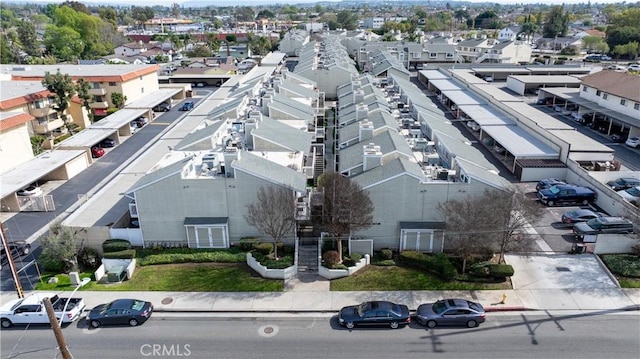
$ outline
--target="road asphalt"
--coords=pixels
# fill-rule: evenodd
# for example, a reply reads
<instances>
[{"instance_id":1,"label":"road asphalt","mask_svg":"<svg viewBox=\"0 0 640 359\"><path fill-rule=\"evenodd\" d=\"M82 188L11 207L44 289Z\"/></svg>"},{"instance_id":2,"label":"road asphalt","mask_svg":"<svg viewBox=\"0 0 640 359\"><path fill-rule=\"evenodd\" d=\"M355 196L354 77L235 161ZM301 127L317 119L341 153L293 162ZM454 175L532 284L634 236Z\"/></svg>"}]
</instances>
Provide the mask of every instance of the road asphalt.
<instances>
[{"instance_id":1,"label":"road asphalt","mask_svg":"<svg viewBox=\"0 0 640 359\"><path fill-rule=\"evenodd\" d=\"M328 280L312 274L301 274L285 282L285 289L281 292L162 292L141 291L137 292L79 291L74 296L84 298L88 308L119 298L134 298L152 302L156 312L263 313L315 313L337 312L341 307L371 300L387 300L408 305L414 311L420 304L445 298L458 297L476 301L482 304L487 312L537 310L640 310L640 289L619 288L618 284L594 254L572 255L507 256L506 261L514 266L516 275L512 278L513 289L505 290L443 291L331 291ZM0 292L0 302L4 303L17 297L16 292Z\"/></svg>"}]
</instances>

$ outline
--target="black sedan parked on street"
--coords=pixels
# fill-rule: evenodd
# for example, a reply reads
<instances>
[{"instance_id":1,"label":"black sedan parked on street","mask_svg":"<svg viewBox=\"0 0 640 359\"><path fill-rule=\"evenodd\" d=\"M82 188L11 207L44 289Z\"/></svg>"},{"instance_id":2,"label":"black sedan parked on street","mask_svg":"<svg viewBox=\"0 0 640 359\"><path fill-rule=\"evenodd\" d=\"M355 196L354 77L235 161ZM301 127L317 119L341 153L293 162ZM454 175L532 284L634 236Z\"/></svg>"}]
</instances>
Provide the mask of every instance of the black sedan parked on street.
<instances>
[{"instance_id":1,"label":"black sedan parked on street","mask_svg":"<svg viewBox=\"0 0 640 359\"><path fill-rule=\"evenodd\" d=\"M150 318L153 311L153 305L149 302L133 299L118 299L109 303L100 305L93 308L87 316L87 320L91 328L97 328L103 325L108 325L127 324L131 326L136 326L143 323Z\"/></svg>"},{"instance_id":2,"label":"black sedan parked on street","mask_svg":"<svg viewBox=\"0 0 640 359\"><path fill-rule=\"evenodd\" d=\"M466 326L470 328L476 327L481 323L485 322L485 310L481 304L463 299L445 299L432 303L421 304L416 311L417 322L430 328L438 326Z\"/></svg>"},{"instance_id":3,"label":"black sedan parked on street","mask_svg":"<svg viewBox=\"0 0 640 359\"><path fill-rule=\"evenodd\" d=\"M379 325L389 326L394 329L409 324L411 320L409 310L407 306L402 304L398 304L386 301L371 301L365 302L358 305L344 307L340 310L338 318L340 325L351 329L357 326L381 326Z\"/></svg>"}]
</instances>

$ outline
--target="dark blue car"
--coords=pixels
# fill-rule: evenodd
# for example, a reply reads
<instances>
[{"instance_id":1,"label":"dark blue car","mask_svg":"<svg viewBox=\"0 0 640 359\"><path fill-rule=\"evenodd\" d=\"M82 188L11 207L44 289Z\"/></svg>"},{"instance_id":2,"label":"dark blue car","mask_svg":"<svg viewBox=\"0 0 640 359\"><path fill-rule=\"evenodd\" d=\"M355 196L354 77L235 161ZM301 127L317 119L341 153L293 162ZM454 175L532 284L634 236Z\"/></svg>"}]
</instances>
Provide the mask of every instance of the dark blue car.
<instances>
[{"instance_id":1,"label":"dark blue car","mask_svg":"<svg viewBox=\"0 0 640 359\"><path fill-rule=\"evenodd\" d=\"M188 101L184 102L182 106L181 106L179 110L182 111L188 111L194 108L194 102L192 101Z\"/></svg>"}]
</instances>

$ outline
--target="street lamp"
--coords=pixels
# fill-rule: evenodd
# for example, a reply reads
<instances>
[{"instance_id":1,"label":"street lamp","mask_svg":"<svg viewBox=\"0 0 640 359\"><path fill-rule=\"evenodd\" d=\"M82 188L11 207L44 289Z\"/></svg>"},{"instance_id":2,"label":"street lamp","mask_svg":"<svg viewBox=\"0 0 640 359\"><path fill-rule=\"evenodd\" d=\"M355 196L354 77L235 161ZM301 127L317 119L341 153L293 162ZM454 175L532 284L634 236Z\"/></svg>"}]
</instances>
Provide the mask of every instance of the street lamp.
<instances>
[{"instance_id":1,"label":"street lamp","mask_svg":"<svg viewBox=\"0 0 640 359\"><path fill-rule=\"evenodd\" d=\"M82 287L89 283L92 280L89 278L83 278L79 284L78 282L78 284L69 297L68 297L62 312L61 316L58 321L59 325L62 325L63 316L65 315L67 307L71 299L76 292Z\"/></svg>"}]
</instances>

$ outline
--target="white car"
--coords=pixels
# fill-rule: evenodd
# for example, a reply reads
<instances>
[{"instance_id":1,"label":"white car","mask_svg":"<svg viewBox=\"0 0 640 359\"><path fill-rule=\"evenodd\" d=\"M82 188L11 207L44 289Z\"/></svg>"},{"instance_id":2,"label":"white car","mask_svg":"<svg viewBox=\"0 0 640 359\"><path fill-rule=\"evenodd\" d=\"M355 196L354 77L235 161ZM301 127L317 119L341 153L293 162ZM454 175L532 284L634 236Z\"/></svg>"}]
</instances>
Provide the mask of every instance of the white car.
<instances>
[{"instance_id":1,"label":"white car","mask_svg":"<svg viewBox=\"0 0 640 359\"><path fill-rule=\"evenodd\" d=\"M628 71L640 71L640 64L631 64L633 65L629 65L627 68Z\"/></svg>"},{"instance_id":2,"label":"white car","mask_svg":"<svg viewBox=\"0 0 640 359\"><path fill-rule=\"evenodd\" d=\"M31 185L17 192L18 197L19 196L27 196L31 197L42 196L43 192L41 188L37 186L33 185Z\"/></svg>"},{"instance_id":3,"label":"white car","mask_svg":"<svg viewBox=\"0 0 640 359\"><path fill-rule=\"evenodd\" d=\"M633 148L636 148L640 146L640 137L629 137L625 142L626 145Z\"/></svg>"},{"instance_id":4,"label":"white car","mask_svg":"<svg viewBox=\"0 0 640 359\"><path fill-rule=\"evenodd\" d=\"M629 202L637 204L639 199L640 199L640 186L635 186L637 187L634 187L619 191L617 191L617 193Z\"/></svg>"}]
</instances>

